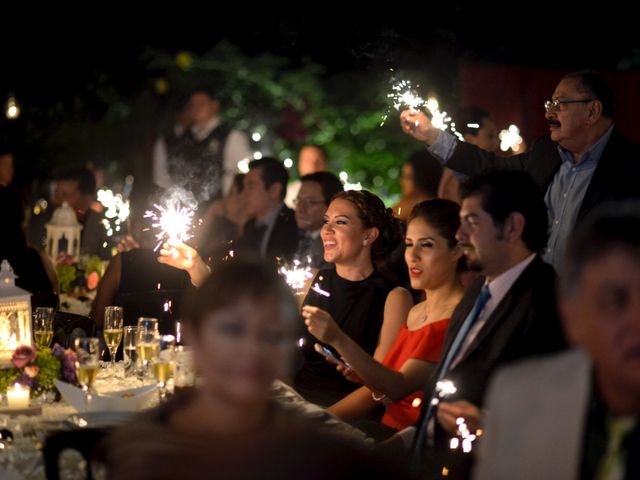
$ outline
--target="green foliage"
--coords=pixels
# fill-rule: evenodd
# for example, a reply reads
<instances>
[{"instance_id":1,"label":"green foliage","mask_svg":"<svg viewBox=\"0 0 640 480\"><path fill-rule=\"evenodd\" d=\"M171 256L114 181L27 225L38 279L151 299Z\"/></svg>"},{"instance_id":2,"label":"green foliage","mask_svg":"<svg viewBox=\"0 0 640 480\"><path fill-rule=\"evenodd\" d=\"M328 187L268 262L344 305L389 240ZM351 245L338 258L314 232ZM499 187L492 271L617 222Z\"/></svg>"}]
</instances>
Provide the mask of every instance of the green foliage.
<instances>
[{"instance_id":1,"label":"green foliage","mask_svg":"<svg viewBox=\"0 0 640 480\"><path fill-rule=\"evenodd\" d=\"M322 144L329 152L332 172L347 171L351 182L360 182L389 201L399 192L398 178L402 162L417 145L400 132L396 112L391 112L385 126L379 126L388 108L389 79L387 75L345 73L338 75L328 75L322 66L308 62L292 65L287 59L269 54L248 56L235 46L222 42L200 56L185 51L179 53L148 49L141 58L141 72L132 72L130 77L143 78L136 95L117 85L123 81L99 72L70 105L56 104L37 118L46 128L32 130L32 138L40 143L45 151L38 157L49 163L89 163L105 168L108 177L120 179L127 173L148 177L149 165L142 162L142 151L151 134L171 126L173 112L188 91L198 86L208 86L218 93L222 106L222 114L232 125L248 133L259 132L262 137L261 142L252 142L253 149L282 158L296 159L299 148L305 143ZM291 169L292 177L297 176L295 169Z\"/></svg>"},{"instance_id":2,"label":"green foliage","mask_svg":"<svg viewBox=\"0 0 640 480\"><path fill-rule=\"evenodd\" d=\"M55 267L59 282L59 287L61 292L67 292L71 289L75 282L76 278L77 271L75 265L69 265L59 264Z\"/></svg>"},{"instance_id":3,"label":"green foliage","mask_svg":"<svg viewBox=\"0 0 640 480\"><path fill-rule=\"evenodd\" d=\"M53 356L51 349L44 349L38 350L36 354L36 364L40 369L37 377L38 379L39 385L37 393L54 389L55 386L52 380L60 378L61 372L61 365L59 360Z\"/></svg>"}]
</instances>

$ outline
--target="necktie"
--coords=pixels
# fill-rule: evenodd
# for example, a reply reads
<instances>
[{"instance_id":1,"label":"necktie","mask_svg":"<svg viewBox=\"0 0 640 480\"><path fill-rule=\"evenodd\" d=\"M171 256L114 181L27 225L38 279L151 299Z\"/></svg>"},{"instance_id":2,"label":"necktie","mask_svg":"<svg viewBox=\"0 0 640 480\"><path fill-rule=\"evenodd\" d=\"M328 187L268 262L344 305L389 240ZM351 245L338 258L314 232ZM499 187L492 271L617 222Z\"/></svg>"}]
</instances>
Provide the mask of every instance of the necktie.
<instances>
[{"instance_id":1,"label":"necktie","mask_svg":"<svg viewBox=\"0 0 640 480\"><path fill-rule=\"evenodd\" d=\"M245 229L244 235L245 239L245 244L248 245L255 255L261 256L263 255L262 248L263 238L267 229L267 224L258 223L257 221L253 221L248 223Z\"/></svg>"},{"instance_id":2,"label":"necktie","mask_svg":"<svg viewBox=\"0 0 640 480\"><path fill-rule=\"evenodd\" d=\"M595 478L598 480L622 480L625 476L626 453L624 449L623 442L626 435L632 430L635 425L635 419L627 417L622 418L613 418L608 421L608 443L606 452L601 461Z\"/></svg>"},{"instance_id":3,"label":"necktie","mask_svg":"<svg viewBox=\"0 0 640 480\"><path fill-rule=\"evenodd\" d=\"M445 378L449 371L451 364L456 357L468 333L479 317L479 316L491 295L488 285L484 285L473 307L463 322L450 347L441 365L436 383ZM427 410L418 427L413 447L413 462L414 466L419 466L427 431L427 426L434 414L436 409L432 399L436 398L436 392L433 392L429 401L426 405Z\"/></svg>"}]
</instances>

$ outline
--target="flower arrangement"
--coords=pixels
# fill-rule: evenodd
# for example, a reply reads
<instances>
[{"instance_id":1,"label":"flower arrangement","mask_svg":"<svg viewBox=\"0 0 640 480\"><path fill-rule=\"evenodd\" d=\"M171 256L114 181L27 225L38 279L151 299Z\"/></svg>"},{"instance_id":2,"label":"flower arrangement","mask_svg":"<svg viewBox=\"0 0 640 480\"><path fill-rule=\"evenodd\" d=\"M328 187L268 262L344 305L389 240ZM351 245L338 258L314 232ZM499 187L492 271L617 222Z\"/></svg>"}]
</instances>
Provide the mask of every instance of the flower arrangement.
<instances>
[{"instance_id":1,"label":"flower arrangement","mask_svg":"<svg viewBox=\"0 0 640 480\"><path fill-rule=\"evenodd\" d=\"M9 386L16 383L30 388L33 397L55 389L53 381L58 378L72 384L77 384L75 369L75 352L70 349L65 349L56 343L52 349L45 348L37 351L34 347L24 345L17 347L12 356L11 362L13 366L7 369L0 370L0 392L5 392Z\"/></svg>"},{"instance_id":2,"label":"flower arrangement","mask_svg":"<svg viewBox=\"0 0 640 480\"><path fill-rule=\"evenodd\" d=\"M74 261L72 257L65 253L61 253L56 260L56 272L59 280L60 292L63 293L71 294L78 290L83 290L90 291L96 289L104 271L104 266L102 260L96 256L82 255L78 261Z\"/></svg>"}]
</instances>

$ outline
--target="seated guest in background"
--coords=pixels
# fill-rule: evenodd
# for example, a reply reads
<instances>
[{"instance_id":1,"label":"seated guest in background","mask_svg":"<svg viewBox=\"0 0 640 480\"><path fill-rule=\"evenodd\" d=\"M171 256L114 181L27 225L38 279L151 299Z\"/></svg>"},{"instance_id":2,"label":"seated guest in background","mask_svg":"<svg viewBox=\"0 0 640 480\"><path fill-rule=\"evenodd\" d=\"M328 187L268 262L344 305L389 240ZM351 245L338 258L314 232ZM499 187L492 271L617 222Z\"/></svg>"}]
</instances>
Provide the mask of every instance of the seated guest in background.
<instances>
[{"instance_id":1,"label":"seated guest in background","mask_svg":"<svg viewBox=\"0 0 640 480\"><path fill-rule=\"evenodd\" d=\"M0 234L0 262L5 259L9 262L14 272L18 277L15 282L17 286L26 290L33 294L33 306L58 306L54 293L57 289L57 278L51 264L47 270L45 262L50 262L49 258L40 254L34 249L27 246L26 238L22 226L24 213L18 195L5 186L0 186L0 225L2 225L2 234ZM49 277L48 271L54 272L53 279Z\"/></svg>"},{"instance_id":2,"label":"seated guest in background","mask_svg":"<svg viewBox=\"0 0 640 480\"><path fill-rule=\"evenodd\" d=\"M96 183L94 175L89 169L82 167L68 167L57 172L53 202L55 208L60 207L64 201L76 212L77 219L83 227L81 234L81 253L85 254L96 255L103 259L111 258L109 242L102 220L102 213L100 204L96 200Z\"/></svg>"},{"instance_id":3,"label":"seated guest in background","mask_svg":"<svg viewBox=\"0 0 640 480\"><path fill-rule=\"evenodd\" d=\"M294 202L295 206L295 216L298 227L302 233L296 256L304 263L307 256L311 258L311 267L318 269L325 268L330 265L323 261L324 251L320 231L323 224L324 215L333 196L343 190L342 184L336 176L328 172L315 172L300 178L301 184L298 195Z\"/></svg>"},{"instance_id":4,"label":"seated guest in background","mask_svg":"<svg viewBox=\"0 0 640 480\"><path fill-rule=\"evenodd\" d=\"M574 348L562 354L540 358L505 368L496 375L487 394L487 416L475 478L482 479L617 479L640 479L640 273L640 204L610 204L599 208L569 242L561 281L560 298L561 313L567 336Z\"/></svg>"},{"instance_id":5,"label":"seated guest in background","mask_svg":"<svg viewBox=\"0 0 640 480\"><path fill-rule=\"evenodd\" d=\"M378 472L367 464L372 461L365 452L342 438L329 437L311 428L294 412L269 399L271 387L275 379L287 375L299 325L297 306L288 288L270 266L242 259L235 259L220 264L195 293L185 327L185 333L194 351L195 362L202 375L202 382L195 391L174 396L170 401L112 434L103 446L108 478L121 479L178 478L278 478L306 478L322 474L322 478L352 478L362 468L375 479L391 473L385 467ZM357 463L345 466L344 459Z\"/></svg>"},{"instance_id":6,"label":"seated guest in background","mask_svg":"<svg viewBox=\"0 0 640 480\"><path fill-rule=\"evenodd\" d=\"M402 167L402 171L400 181L402 193L402 197L398 203L392 207L394 214L401 220L406 221L415 205L423 201L436 198L439 184L443 169L438 160L425 150L421 150L412 153Z\"/></svg>"},{"instance_id":7,"label":"seated guest in background","mask_svg":"<svg viewBox=\"0 0 640 480\"><path fill-rule=\"evenodd\" d=\"M92 305L91 316L97 328L102 328L104 317L104 307L111 305L119 305L118 295L135 293L152 292L158 290L187 290L192 288L188 275L184 271L158 263L157 258L159 254L153 251L157 241L153 232L150 228L150 219L144 219L145 213L160 196L160 190L156 187L149 186L143 187L136 183L130 198L131 207L129 218L129 231L131 236L126 244L131 247L112 258L98 287L95 299ZM125 318L125 324L135 323L136 318Z\"/></svg>"},{"instance_id":8,"label":"seated guest in background","mask_svg":"<svg viewBox=\"0 0 640 480\"><path fill-rule=\"evenodd\" d=\"M299 152L297 166L300 179L292 182L288 185L285 200L285 204L290 208L295 208L294 202L298 195L301 185L301 181L302 177L318 172L329 172L329 166L327 152L324 147L314 144L307 144L302 146Z\"/></svg>"},{"instance_id":9,"label":"seated guest in background","mask_svg":"<svg viewBox=\"0 0 640 480\"><path fill-rule=\"evenodd\" d=\"M294 212L283 203L287 188L288 174L281 162L274 158L264 157L249 163L249 171L243 178L243 196L248 220L244 227L243 233L236 244L237 254L242 255L252 255L271 260L278 258L288 261L292 259L298 245L299 233L296 223Z\"/></svg>"},{"instance_id":10,"label":"seated guest in background","mask_svg":"<svg viewBox=\"0 0 640 480\"><path fill-rule=\"evenodd\" d=\"M373 411L381 400L387 409L381 423L388 428L388 434L414 424L418 418L422 396L422 388L427 382L440 358L440 353L451 315L463 295L462 286L457 272L462 253L455 236L460 224L458 204L447 200L436 199L417 204L413 209L409 218L405 240L405 260L410 273L412 288L425 291L426 299L413 307L392 346L382 362L376 361L341 330L329 315L315 307L304 307L303 316L310 332L321 341L334 347L349 365L351 370L361 379L364 385L327 409L346 421L358 420ZM352 373L345 369L345 375Z\"/></svg>"},{"instance_id":11,"label":"seated guest in background","mask_svg":"<svg viewBox=\"0 0 640 480\"><path fill-rule=\"evenodd\" d=\"M315 307L312 311L330 315L340 329L365 351L379 361L384 359L413 305L413 299L405 288L397 288L379 272L381 261L387 259L391 251L401 244L401 234L396 220L378 197L367 191L346 191L334 196L325 214L321 235L324 245L324 261L335 264L335 268L320 270L312 282L320 288L310 290L302 304ZM301 368L294 378L293 386L308 400L323 406L331 405L356 389L358 385L348 381L314 349L315 338L307 332L301 349L304 360Z\"/></svg>"},{"instance_id":12,"label":"seated guest in background","mask_svg":"<svg viewBox=\"0 0 640 480\"><path fill-rule=\"evenodd\" d=\"M198 229L193 242L202 256L215 263L228 255L229 251L235 249L235 242L241 235L246 219L245 205L242 196L244 174L239 173L235 176L229 192L221 199L216 201L208 207L204 214L203 223Z\"/></svg>"}]
</instances>

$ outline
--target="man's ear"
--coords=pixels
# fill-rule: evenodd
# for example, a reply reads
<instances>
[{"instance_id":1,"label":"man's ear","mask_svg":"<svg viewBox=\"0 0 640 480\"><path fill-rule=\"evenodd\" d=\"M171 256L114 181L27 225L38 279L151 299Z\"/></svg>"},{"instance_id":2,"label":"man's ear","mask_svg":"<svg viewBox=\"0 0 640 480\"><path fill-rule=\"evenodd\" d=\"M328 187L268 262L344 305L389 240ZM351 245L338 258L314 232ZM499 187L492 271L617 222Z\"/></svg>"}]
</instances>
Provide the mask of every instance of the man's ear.
<instances>
[{"instance_id":1,"label":"man's ear","mask_svg":"<svg viewBox=\"0 0 640 480\"><path fill-rule=\"evenodd\" d=\"M601 101L597 100L593 100L588 106L588 118L587 122L592 125L596 123L602 116L602 112L603 108Z\"/></svg>"},{"instance_id":2,"label":"man's ear","mask_svg":"<svg viewBox=\"0 0 640 480\"><path fill-rule=\"evenodd\" d=\"M269 195L271 198L280 200L283 188L282 184L278 182L275 182L269 186L267 190Z\"/></svg>"},{"instance_id":3,"label":"man's ear","mask_svg":"<svg viewBox=\"0 0 640 480\"><path fill-rule=\"evenodd\" d=\"M521 238L523 233L526 221L523 215L519 212L512 212L507 218L504 224L504 235L507 239L512 240L517 240Z\"/></svg>"}]
</instances>

